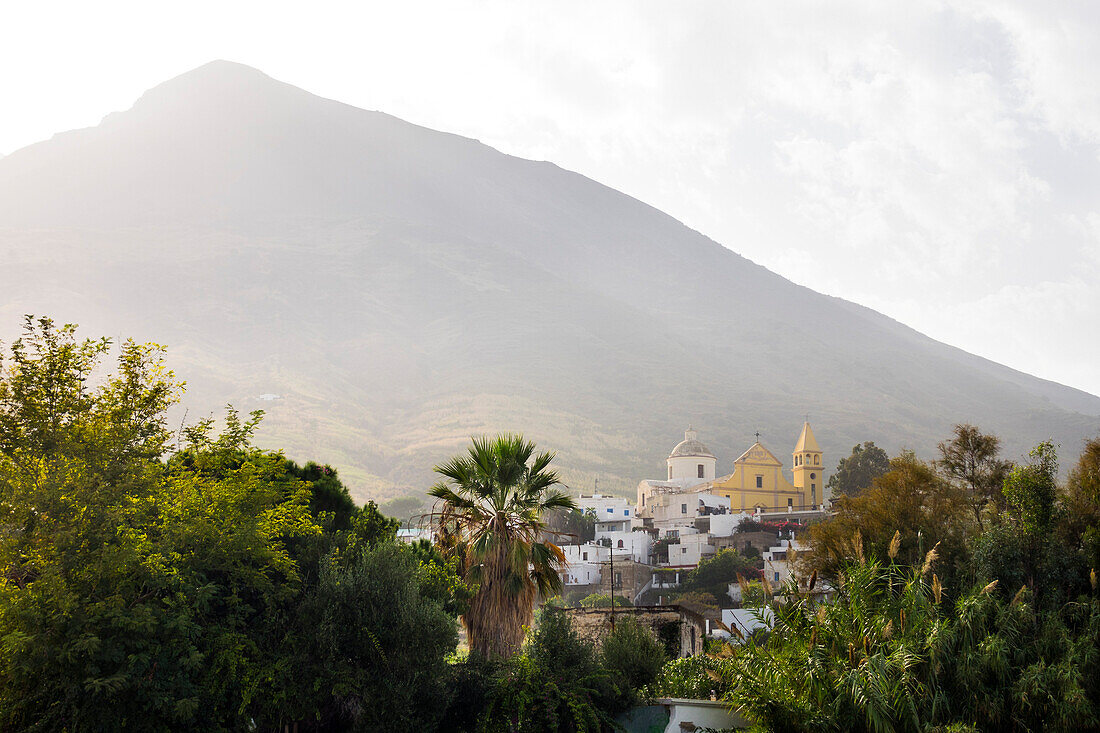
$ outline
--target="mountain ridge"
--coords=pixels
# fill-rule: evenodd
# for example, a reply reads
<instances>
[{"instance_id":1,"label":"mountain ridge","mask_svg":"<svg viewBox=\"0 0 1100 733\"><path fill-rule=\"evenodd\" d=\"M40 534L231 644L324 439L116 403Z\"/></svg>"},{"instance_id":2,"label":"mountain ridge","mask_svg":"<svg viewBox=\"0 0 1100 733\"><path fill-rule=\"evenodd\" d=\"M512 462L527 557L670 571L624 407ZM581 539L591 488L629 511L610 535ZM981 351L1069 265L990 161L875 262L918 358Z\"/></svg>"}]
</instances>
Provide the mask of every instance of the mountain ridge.
<instances>
[{"instance_id":1,"label":"mountain ridge","mask_svg":"<svg viewBox=\"0 0 1100 733\"><path fill-rule=\"evenodd\" d=\"M286 393L270 410L261 438L300 457L334 461L346 469L361 497L426 487L432 465L459 449L468 434L518 428L559 451L570 481L632 488L633 482L663 472L663 457L687 422L694 422L720 459L732 461L751 433L762 427L780 455L808 409L831 463L862 439L929 452L955 422L970 421L1001 434L1012 453L1051 435L1065 444L1097 431L1100 399L944 345L871 309L791 283L643 202L550 163L517 159L473 140L316 96L234 62L213 62L154 87L125 112L111 113L100 126L37 143L0 159L0 226L9 259L0 318L11 325L27 309L169 344L176 369L192 383L191 403L200 415L228 402L248 408L262 392Z\"/></svg>"}]
</instances>

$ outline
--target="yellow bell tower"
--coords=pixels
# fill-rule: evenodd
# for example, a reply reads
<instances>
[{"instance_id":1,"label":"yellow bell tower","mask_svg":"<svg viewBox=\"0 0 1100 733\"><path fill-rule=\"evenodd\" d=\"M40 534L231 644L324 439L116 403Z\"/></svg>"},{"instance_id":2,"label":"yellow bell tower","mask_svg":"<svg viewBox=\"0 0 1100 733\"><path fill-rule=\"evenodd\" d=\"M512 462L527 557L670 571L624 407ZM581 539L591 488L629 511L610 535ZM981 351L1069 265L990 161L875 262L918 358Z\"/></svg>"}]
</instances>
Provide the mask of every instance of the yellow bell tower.
<instances>
[{"instance_id":1,"label":"yellow bell tower","mask_svg":"<svg viewBox=\"0 0 1100 733\"><path fill-rule=\"evenodd\" d=\"M803 493L806 506L818 509L826 501L823 476L823 454L815 438L809 423L805 422L800 436L793 451L793 485Z\"/></svg>"}]
</instances>

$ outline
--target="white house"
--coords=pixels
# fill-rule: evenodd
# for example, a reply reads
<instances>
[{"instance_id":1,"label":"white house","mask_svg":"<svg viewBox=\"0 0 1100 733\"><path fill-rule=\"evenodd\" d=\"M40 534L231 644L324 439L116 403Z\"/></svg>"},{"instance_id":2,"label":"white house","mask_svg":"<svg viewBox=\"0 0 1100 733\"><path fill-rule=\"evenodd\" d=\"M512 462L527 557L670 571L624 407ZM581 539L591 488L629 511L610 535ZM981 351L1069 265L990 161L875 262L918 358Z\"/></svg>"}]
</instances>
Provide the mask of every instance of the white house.
<instances>
[{"instance_id":1,"label":"white house","mask_svg":"<svg viewBox=\"0 0 1100 733\"><path fill-rule=\"evenodd\" d=\"M610 543L611 547L614 551L616 559L628 556L637 563L648 563L653 539L650 533L645 531L603 531L597 530L596 535L597 542L605 541Z\"/></svg>"},{"instance_id":2,"label":"white house","mask_svg":"<svg viewBox=\"0 0 1100 733\"><path fill-rule=\"evenodd\" d=\"M633 524L635 517L634 507L629 500L623 497L617 497L598 494L586 495L582 494L575 499L579 509L594 516L596 523L596 532L629 531Z\"/></svg>"},{"instance_id":3,"label":"white house","mask_svg":"<svg viewBox=\"0 0 1100 733\"><path fill-rule=\"evenodd\" d=\"M795 540L780 540L780 545L772 547L761 555L764 561L764 575L777 591L791 579L794 556L798 551L808 549L806 545Z\"/></svg>"},{"instance_id":4,"label":"white house","mask_svg":"<svg viewBox=\"0 0 1100 733\"><path fill-rule=\"evenodd\" d=\"M716 554L716 548L709 543L710 535L706 533L694 532L689 533L681 531L679 535L679 544L668 544L668 567L694 567L698 565L702 558Z\"/></svg>"}]
</instances>

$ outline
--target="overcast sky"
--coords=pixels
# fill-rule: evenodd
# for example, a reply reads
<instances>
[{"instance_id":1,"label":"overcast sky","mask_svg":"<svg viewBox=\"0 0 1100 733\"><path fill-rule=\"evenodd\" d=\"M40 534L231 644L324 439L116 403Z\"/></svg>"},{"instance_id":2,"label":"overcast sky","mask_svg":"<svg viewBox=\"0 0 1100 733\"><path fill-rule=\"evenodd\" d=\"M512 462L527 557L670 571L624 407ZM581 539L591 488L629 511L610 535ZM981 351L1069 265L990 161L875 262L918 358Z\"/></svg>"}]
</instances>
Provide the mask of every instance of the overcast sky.
<instances>
[{"instance_id":1,"label":"overcast sky","mask_svg":"<svg viewBox=\"0 0 1100 733\"><path fill-rule=\"evenodd\" d=\"M555 162L650 203L721 243L798 283L872 307L936 338L1027 372L1100 394L1100 3L813 2L809 3L673 2L332 3L222 2L152 3L5 3L0 14L0 154L66 130L93 125L111 111L128 108L145 89L215 58L239 61L315 93L478 139L511 154Z\"/></svg>"}]
</instances>

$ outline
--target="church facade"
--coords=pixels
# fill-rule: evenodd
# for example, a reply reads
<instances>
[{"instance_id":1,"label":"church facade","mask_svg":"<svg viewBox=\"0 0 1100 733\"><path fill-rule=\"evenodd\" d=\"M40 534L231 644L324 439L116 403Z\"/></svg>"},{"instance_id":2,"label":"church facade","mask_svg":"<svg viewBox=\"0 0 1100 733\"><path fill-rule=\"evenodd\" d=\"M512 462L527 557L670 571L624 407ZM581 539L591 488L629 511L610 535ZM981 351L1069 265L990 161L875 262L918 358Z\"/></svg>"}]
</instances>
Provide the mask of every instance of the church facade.
<instances>
[{"instance_id":1,"label":"church facade","mask_svg":"<svg viewBox=\"0 0 1100 733\"><path fill-rule=\"evenodd\" d=\"M823 473L824 457L809 423L805 422L793 450L789 480L782 462L758 440L736 459L731 473L717 477L717 457L699 440L696 430L689 428L683 441L673 448L667 460L667 479L642 481L638 488L638 511L641 516L656 518L670 511L665 505L688 512L687 503L679 496L687 492L696 496L700 505L711 504L704 495L716 496L733 513L758 511L770 512L818 510L828 501Z\"/></svg>"},{"instance_id":2,"label":"church facade","mask_svg":"<svg viewBox=\"0 0 1100 733\"><path fill-rule=\"evenodd\" d=\"M787 479L781 461L758 440L735 461L733 472L710 482L705 488L712 493L729 499L732 512L751 511L817 510L828 499L824 495L823 466L823 454L808 422L805 422L792 454L792 480Z\"/></svg>"}]
</instances>

